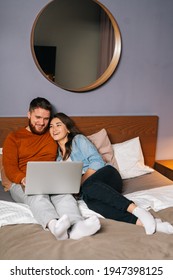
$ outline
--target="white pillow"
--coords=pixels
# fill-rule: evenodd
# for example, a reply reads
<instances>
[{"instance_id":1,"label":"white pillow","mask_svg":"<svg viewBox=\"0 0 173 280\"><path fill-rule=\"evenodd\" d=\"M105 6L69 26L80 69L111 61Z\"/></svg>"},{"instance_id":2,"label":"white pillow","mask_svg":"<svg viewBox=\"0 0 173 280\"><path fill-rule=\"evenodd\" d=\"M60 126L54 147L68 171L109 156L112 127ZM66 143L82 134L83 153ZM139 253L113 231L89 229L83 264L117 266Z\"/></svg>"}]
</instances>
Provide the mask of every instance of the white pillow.
<instances>
[{"instance_id":1,"label":"white pillow","mask_svg":"<svg viewBox=\"0 0 173 280\"><path fill-rule=\"evenodd\" d=\"M1 180L1 172L2 158L2 148L0 148L0 158L1 156L0 161L0 182Z\"/></svg>"},{"instance_id":2,"label":"white pillow","mask_svg":"<svg viewBox=\"0 0 173 280\"><path fill-rule=\"evenodd\" d=\"M122 178L123 179L127 179L135 177L137 177L144 174L153 172L154 170L144 164L144 159L139 138L140 137L137 137L121 143L113 144L112 146L114 151L114 155L116 159L119 169L120 174Z\"/></svg>"}]
</instances>

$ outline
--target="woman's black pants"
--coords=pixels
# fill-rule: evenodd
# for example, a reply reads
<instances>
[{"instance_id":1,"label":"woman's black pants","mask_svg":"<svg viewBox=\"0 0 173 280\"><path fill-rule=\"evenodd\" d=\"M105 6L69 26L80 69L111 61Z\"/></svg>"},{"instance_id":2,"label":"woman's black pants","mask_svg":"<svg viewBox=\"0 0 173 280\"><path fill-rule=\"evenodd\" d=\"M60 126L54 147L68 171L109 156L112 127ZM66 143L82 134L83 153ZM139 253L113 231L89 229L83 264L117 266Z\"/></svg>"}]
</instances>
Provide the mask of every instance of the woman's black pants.
<instances>
[{"instance_id":1,"label":"woman's black pants","mask_svg":"<svg viewBox=\"0 0 173 280\"><path fill-rule=\"evenodd\" d=\"M92 175L87 179L84 182L81 187L82 198L90 209L100 214L106 218L136 224L137 217L127 211L128 206L133 202L122 195L122 186L123 184L122 179L119 173L115 168L110 165L107 165L102 168L98 170Z\"/></svg>"}]
</instances>

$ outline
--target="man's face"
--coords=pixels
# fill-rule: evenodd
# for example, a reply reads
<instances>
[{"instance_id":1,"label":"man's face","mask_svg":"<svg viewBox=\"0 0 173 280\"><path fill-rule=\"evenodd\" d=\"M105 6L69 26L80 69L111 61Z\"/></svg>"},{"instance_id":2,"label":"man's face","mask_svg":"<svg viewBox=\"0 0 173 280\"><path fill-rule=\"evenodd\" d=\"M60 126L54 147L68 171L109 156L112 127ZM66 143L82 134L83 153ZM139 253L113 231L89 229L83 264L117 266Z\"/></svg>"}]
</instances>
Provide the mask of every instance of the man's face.
<instances>
[{"instance_id":1,"label":"man's face","mask_svg":"<svg viewBox=\"0 0 173 280\"><path fill-rule=\"evenodd\" d=\"M28 112L29 126L30 131L35 134L41 135L45 133L48 127L50 116L50 112L47 110L41 108L37 108L32 111L33 112Z\"/></svg>"}]
</instances>

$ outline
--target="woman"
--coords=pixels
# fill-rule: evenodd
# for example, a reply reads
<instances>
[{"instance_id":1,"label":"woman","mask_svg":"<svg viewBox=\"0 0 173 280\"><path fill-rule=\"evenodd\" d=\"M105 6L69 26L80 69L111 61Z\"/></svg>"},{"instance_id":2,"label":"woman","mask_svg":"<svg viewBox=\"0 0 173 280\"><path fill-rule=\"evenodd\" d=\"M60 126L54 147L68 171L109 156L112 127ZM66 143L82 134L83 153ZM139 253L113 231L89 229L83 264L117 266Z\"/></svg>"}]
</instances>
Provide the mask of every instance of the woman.
<instances>
[{"instance_id":1,"label":"woman","mask_svg":"<svg viewBox=\"0 0 173 280\"><path fill-rule=\"evenodd\" d=\"M147 211L139 207L122 195L122 180L118 171L113 167L105 163L94 145L83 135L80 132L75 125L72 119L63 113L57 113L51 121L50 124L50 133L52 137L58 144L58 154L57 161L83 161L83 173L81 181L81 194L83 199L89 208L107 218L143 226L145 228L146 234L152 234L156 231L159 231L169 233L173 233L173 227L168 223L155 218Z\"/></svg>"}]
</instances>

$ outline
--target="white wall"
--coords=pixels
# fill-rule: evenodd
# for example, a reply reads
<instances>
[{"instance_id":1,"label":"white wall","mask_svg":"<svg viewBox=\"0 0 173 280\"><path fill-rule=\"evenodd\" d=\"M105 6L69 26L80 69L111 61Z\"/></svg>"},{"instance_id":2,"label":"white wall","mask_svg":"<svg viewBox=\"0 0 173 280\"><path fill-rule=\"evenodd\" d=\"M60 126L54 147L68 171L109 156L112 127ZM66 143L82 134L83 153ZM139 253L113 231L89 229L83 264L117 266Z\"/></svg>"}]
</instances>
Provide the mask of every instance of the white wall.
<instances>
[{"instance_id":1,"label":"white wall","mask_svg":"<svg viewBox=\"0 0 173 280\"><path fill-rule=\"evenodd\" d=\"M156 115L160 117L159 124L159 128L157 152L157 159L166 159L173 158L173 130L172 126L173 114L172 106L173 102L173 57L172 53L173 47L173 0L100 0L112 12L118 23L121 31L123 44L121 60L117 70L109 81L99 88L93 91L86 93L74 93L63 90L50 83L41 74L36 67L31 55L30 44L30 35L33 23L39 11L50 1L46 0L29 1L27 0L8 0L4 1L0 1L0 34L1 38L0 51L0 116L25 116L28 109L28 105L32 98L39 96L47 97L54 104L56 109L65 112L70 115Z\"/></svg>"}]
</instances>

